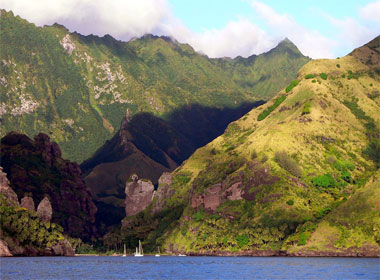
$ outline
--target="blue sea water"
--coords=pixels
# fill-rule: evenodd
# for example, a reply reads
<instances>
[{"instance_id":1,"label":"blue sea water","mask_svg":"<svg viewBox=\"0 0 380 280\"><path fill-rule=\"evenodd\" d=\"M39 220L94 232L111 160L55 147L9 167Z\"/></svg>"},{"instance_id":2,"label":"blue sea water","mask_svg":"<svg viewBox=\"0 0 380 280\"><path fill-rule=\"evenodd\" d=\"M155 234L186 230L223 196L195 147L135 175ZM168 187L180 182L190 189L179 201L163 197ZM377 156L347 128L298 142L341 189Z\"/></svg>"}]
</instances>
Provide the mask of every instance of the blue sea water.
<instances>
[{"instance_id":1,"label":"blue sea water","mask_svg":"<svg viewBox=\"0 0 380 280\"><path fill-rule=\"evenodd\" d=\"M0 279L4 280L9 279L111 279L202 279L380 279L380 259L374 258L309 258L269 257L178 257L164 256L158 257L148 256L140 258L130 257L106 257L83 256L79 257L54 257L0 258Z\"/></svg>"}]
</instances>

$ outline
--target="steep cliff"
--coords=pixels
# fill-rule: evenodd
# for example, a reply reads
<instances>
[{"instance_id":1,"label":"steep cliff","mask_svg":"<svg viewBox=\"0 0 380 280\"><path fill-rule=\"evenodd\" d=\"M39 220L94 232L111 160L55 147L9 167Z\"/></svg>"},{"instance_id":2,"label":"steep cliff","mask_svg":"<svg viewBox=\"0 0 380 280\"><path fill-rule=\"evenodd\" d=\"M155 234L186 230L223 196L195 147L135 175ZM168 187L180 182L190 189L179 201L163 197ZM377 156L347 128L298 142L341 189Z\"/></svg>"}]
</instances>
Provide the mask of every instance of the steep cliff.
<instances>
[{"instance_id":1,"label":"steep cliff","mask_svg":"<svg viewBox=\"0 0 380 280\"><path fill-rule=\"evenodd\" d=\"M69 235L89 240L96 235L95 222L95 218L96 208L92 200L91 194L89 190L81 177L81 170L77 164L61 158L61 152L58 145L54 142L51 142L48 136L44 134L37 135L33 140L22 134L14 133L10 133L1 139L1 163L8 178L12 189L17 193L18 197L29 197L33 199L33 204L38 205L37 214L48 222L52 214L52 222L56 223L62 226Z\"/></svg>"}]
</instances>

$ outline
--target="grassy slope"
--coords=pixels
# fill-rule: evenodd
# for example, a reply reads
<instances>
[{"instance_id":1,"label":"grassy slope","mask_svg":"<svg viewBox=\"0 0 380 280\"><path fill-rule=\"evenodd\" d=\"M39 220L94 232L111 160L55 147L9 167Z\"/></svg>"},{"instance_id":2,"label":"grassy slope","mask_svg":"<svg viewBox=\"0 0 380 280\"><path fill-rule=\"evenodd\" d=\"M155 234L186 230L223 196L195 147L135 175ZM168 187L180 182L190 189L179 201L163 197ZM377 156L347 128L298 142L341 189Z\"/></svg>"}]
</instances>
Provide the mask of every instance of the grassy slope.
<instances>
[{"instance_id":1,"label":"grassy slope","mask_svg":"<svg viewBox=\"0 0 380 280\"><path fill-rule=\"evenodd\" d=\"M173 173L175 194L167 202L167 207L181 207L185 209L179 221L169 224L157 240L154 234L135 229L140 238L144 238L147 244L157 243L170 250L199 252L280 249L286 250L293 244L304 244L315 229L315 225L333 209L352 196L374 173L377 168L375 163L362 153L369 145L368 135L376 135L380 124L380 102L376 94L380 89L380 81L375 69L379 65L366 65L353 56L348 56L335 60L317 60L307 63L298 73L299 84L287 93L283 89L278 96L287 95L285 101L262 121L257 120L260 113L273 104L274 100L253 110L241 119L229 125L225 133L204 147L199 149ZM222 183L226 188L235 182L241 182L245 192L252 195L248 200L226 201L214 212L192 209L188 202L191 196L204 193L213 184ZM316 186L316 178L329 173L335 180L334 186L324 187ZM286 152L288 156L284 169L275 159L275 152ZM359 246L363 244L347 238L336 246ZM346 105L355 103L367 117L363 120L358 112L350 110ZM375 238L372 232L360 239L372 243ZM370 133L365 126L370 122L375 126ZM310 110L310 114L302 114L307 103ZM309 74L315 74L316 78L308 79L304 78ZM136 218L150 219L149 213ZM326 80L319 76L322 72L327 74ZM350 179L343 180L348 171Z\"/></svg>"},{"instance_id":2,"label":"grassy slope","mask_svg":"<svg viewBox=\"0 0 380 280\"><path fill-rule=\"evenodd\" d=\"M380 172L377 172L371 181L365 186L357 191L349 198L318 223L315 230L311 235L310 238L305 246L294 245L289 248L289 252L295 254L304 253L312 254L311 252L319 251L330 252L339 251L343 253L350 250L364 253L369 250L378 250L378 243L380 239L380 219L379 215L380 209ZM299 235L303 233L296 233Z\"/></svg>"},{"instance_id":3,"label":"grassy slope","mask_svg":"<svg viewBox=\"0 0 380 280\"><path fill-rule=\"evenodd\" d=\"M0 37L1 50L0 78L4 79L0 84L0 90L6 94L2 96L1 107L8 111L2 115L2 135L12 130L18 130L32 136L39 132L49 133L61 146L65 156L73 160L81 161L89 156L109 138L119 126L122 118L128 108L132 115L138 112L150 112L157 116L164 116L186 104L200 104L213 107L232 107L260 99L268 100L280 88L293 79L297 70L309 60L300 53L292 43L284 42L276 49L262 56L245 59L210 59L197 53L188 45L180 44L163 37L147 36L127 43L118 41L109 36L101 37L70 34L64 27L56 25L39 28L3 9L0 19L2 27ZM14 116L9 113L21 104L20 95L39 105L32 112ZM74 48L72 54L68 54L61 44L65 37Z\"/></svg>"}]
</instances>

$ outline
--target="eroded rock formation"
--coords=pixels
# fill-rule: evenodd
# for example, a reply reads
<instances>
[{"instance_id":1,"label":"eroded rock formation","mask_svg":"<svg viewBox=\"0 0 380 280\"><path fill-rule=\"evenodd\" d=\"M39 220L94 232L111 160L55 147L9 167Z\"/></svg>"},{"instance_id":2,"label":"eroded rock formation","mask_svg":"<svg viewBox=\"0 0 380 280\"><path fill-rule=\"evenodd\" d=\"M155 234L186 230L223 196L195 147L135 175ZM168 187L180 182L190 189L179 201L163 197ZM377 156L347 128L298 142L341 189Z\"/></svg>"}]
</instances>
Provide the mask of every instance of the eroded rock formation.
<instances>
[{"instance_id":1,"label":"eroded rock formation","mask_svg":"<svg viewBox=\"0 0 380 280\"><path fill-rule=\"evenodd\" d=\"M26 196L21 199L21 207L25 208L29 211L36 211L34 202L32 198L28 196Z\"/></svg>"},{"instance_id":2,"label":"eroded rock formation","mask_svg":"<svg viewBox=\"0 0 380 280\"><path fill-rule=\"evenodd\" d=\"M126 183L125 192L126 196L125 201L125 208L126 216L132 216L144 210L152 201L154 190L154 186L151 181L139 180L137 174L132 174L130 181Z\"/></svg>"},{"instance_id":3,"label":"eroded rock formation","mask_svg":"<svg viewBox=\"0 0 380 280\"><path fill-rule=\"evenodd\" d=\"M50 222L52 217L52 213L53 213L51 204L48 198L46 196L39 204L37 208L37 216L42 220L46 222Z\"/></svg>"}]
</instances>

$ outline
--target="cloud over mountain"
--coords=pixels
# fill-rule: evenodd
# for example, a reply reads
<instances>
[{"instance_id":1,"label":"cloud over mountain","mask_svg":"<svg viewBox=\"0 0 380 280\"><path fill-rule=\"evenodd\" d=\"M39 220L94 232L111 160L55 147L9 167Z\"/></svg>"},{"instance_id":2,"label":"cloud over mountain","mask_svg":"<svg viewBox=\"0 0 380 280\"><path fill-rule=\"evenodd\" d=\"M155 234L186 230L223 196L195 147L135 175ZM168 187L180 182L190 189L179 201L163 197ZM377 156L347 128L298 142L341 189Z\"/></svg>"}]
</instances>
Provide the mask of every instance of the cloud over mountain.
<instances>
[{"instance_id":1,"label":"cloud over mountain","mask_svg":"<svg viewBox=\"0 0 380 280\"><path fill-rule=\"evenodd\" d=\"M56 22L64 25L71 31L76 31L84 35L93 34L101 36L109 34L118 39L127 41L134 37L139 37L147 33L171 36L183 43L188 43L193 46L195 50L211 57L235 57L240 55L245 57L267 51L274 46L281 40L287 37L295 43L304 54L313 58L334 57L337 49L347 45L353 46L367 41L374 36L376 27L362 26L353 18L337 19L330 17L332 27L337 29L341 33L346 33L350 36L331 39L316 29L307 29L287 13L281 13L265 3L255 0L250 3L252 14L261 19L265 26L256 23L256 19L240 16L230 20L222 27L218 29L213 28L195 32L189 29L180 19L176 17L168 0L111 0L107 1L97 0L33 0L0 0L0 7L11 11L38 25L52 24ZM360 9L359 14L365 21L379 21L380 1L369 4ZM353 32L347 32L346 23Z\"/></svg>"}]
</instances>

